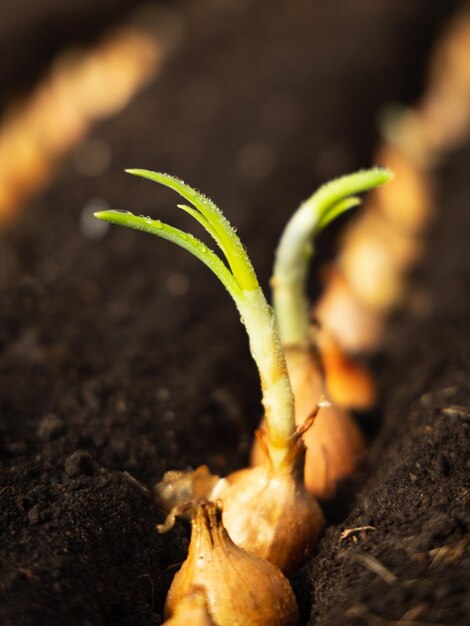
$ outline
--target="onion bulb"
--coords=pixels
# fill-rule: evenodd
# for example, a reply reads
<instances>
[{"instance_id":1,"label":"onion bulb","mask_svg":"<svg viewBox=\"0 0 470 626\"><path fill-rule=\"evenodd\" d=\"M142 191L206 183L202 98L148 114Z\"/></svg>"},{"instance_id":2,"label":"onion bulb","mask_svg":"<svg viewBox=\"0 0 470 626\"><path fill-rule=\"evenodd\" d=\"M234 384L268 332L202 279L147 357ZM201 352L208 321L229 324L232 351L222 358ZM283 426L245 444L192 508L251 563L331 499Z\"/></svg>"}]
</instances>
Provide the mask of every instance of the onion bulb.
<instances>
[{"instance_id":1,"label":"onion bulb","mask_svg":"<svg viewBox=\"0 0 470 626\"><path fill-rule=\"evenodd\" d=\"M220 493L224 506L224 523L236 544L275 564L285 573L293 572L302 565L311 554L323 531L325 520L317 501L307 490L304 483L305 454L306 450L302 436L311 424L310 420L306 425L300 428L289 452L280 467L274 467L270 461L264 439L265 435L264 431L258 431L258 438L261 454L264 454L264 462L259 466L238 471L230 475L226 480L226 486Z\"/></svg>"},{"instance_id":2,"label":"onion bulb","mask_svg":"<svg viewBox=\"0 0 470 626\"><path fill-rule=\"evenodd\" d=\"M177 614L178 606L195 586L204 588L206 594L207 608L214 622L219 626L295 626L298 622L298 611L294 595L287 580L277 567L253 554L251 554L237 546L230 537L222 522L222 509L218 503L205 501L200 503L193 511L192 520L192 530L188 556L173 581L168 594L165 607L165 614L169 617Z\"/></svg>"},{"instance_id":3,"label":"onion bulb","mask_svg":"<svg viewBox=\"0 0 470 626\"><path fill-rule=\"evenodd\" d=\"M207 607L205 590L201 587L193 587L187 595L183 596L176 606L172 617L164 622L164 626L216 626L209 613Z\"/></svg>"},{"instance_id":4,"label":"onion bulb","mask_svg":"<svg viewBox=\"0 0 470 626\"><path fill-rule=\"evenodd\" d=\"M330 271L326 288L315 307L314 314L322 326L334 335L342 349L349 353L369 353L375 351L380 344L383 336L384 317L379 311L370 309L353 294L342 272L337 269Z\"/></svg>"}]
</instances>

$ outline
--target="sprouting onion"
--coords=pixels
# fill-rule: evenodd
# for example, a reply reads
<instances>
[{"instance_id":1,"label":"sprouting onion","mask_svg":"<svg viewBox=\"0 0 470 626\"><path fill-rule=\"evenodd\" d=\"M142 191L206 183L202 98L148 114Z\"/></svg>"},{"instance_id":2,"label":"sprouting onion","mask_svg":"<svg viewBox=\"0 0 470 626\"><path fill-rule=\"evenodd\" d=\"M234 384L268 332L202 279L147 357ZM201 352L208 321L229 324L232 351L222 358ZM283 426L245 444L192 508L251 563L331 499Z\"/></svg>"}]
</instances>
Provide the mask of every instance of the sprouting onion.
<instances>
[{"instance_id":1,"label":"sprouting onion","mask_svg":"<svg viewBox=\"0 0 470 626\"><path fill-rule=\"evenodd\" d=\"M225 286L235 302L249 336L251 352L260 372L266 428L259 436L263 443L264 462L261 466L238 471L225 478L211 477L204 466L188 473L168 472L156 487L156 497L169 514L166 523L156 529L164 533L174 523L175 515L188 511L201 495L211 500L222 499L224 506L224 522L233 541L241 547L277 565L285 572L296 570L310 555L323 530L324 518L316 499L305 489L303 478L305 459L304 435L311 425L319 407L314 407L301 426L296 428L294 412L294 400L287 371L287 367L273 312L263 294L248 256L236 233L213 202L176 178L144 170L128 170L133 174L155 181L171 188L185 198L191 205L178 205L185 211L194 217L211 235L224 255L226 263L212 250L192 235L157 220L114 211L105 211L94 214L100 219L157 235L186 249L206 264Z\"/></svg>"},{"instance_id":2,"label":"sprouting onion","mask_svg":"<svg viewBox=\"0 0 470 626\"><path fill-rule=\"evenodd\" d=\"M132 169L127 172L156 182L173 189L191 205L181 204L177 206L198 221L213 238L224 255L226 264L215 252L194 236L159 220L148 217L136 216L130 213L111 210L98 212L94 215L99 219L149 233L170 241L187 250L209 267L224 285L236 304L249 337L251 352L259 371L262 390L262 400L265 412L268 437L267 444L271 461L274 467L279 467L286 454L295 431L294 401L288 376L286 364L273 313L262 291L247 253L235 231L217 206L208 198L173 176L140 169Z\"/></svg>"},{"instance_id":3,"label":"sprouting onion","mask_svg":"<svg viewBox=\"0 0 470 626\"><path fill-rule=\"evenodd\" d=\"M310 324L306 284L316 236L337 217L361 203L356 194L387 182L392 176L386 168L374 168L341 177L324 185L302 204L289 221L282 235L276 254L272 282L274 307L295 399L296 422L300 425L324 395L334 404L322 407L313 426L305 435L304 440L307 448L305 466L305 483L308 489L318 497L325 499L334 495L337 482L355 470L358 459L365 446L365 441L355 422L343 407L365 408L373 396L373 386L367 371L343 355L333 336L320 329L313 333ZM251 459L255 465L264 461L259 441L255 440Z\"/></svg>"}]
</instances>

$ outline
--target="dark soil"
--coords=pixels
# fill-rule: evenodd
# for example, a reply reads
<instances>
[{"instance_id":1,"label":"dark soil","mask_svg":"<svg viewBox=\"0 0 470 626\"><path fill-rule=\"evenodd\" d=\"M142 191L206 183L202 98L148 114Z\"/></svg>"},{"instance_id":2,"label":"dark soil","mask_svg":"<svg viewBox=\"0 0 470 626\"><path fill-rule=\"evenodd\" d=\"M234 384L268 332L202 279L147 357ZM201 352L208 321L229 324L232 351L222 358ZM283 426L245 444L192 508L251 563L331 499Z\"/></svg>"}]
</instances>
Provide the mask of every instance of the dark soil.
<instances>
[{"instance_id":1,"label":"dark soil","mask_svg":"<svg viewBox=\"0 0 470 626\"><path fill-rule=\"evenodd\" d=\"M188 545L188 528L182 523L162 538L153 529L163 516L152 500L151 488L165 470L207 464L223 474L246 463L252 431L260 416L258 381L244 334L228 296L207 271L185 253L143 234L113 228L105 238L87 226L86 215L101 202L192 226L172 209L177 198L160 188L122 174L123 167L140 166L176 173L214 198L237 227L266 286L275 242L291 209L327 177L369 164L376 137L374 127L378 108L391 99L411 103L423 89L427 54L446 19L460 3L417 0L401 3L379 3L374 0L332 0L327 3L261 3L206 0L180 3L175 10L186 37L159 77L121 116L96 128L93 136L109 145L113 161L102 177L84 177L77 169L77 154L68 159L51 189L29 207L7 233L0 234L0 625L158 625L167 589ZM373 438L363 473L326 508L331 523L316 555L293 580L305 624L326 625L469 624L470 614L465 588L470 579L468 554L469 490L465 477L470 396L469 365L470 214L468 210L470 154L468 147L453 155L438 174L437 215L424 265L413 278L415 288L408 307L391 321L384 349L374 368L383 392L379 408L363 423ZM334 228L319 248L322 259L332 255ZM375 527L340 540L342 530L369 525Z\"/></svg>"},{"instance_id":2,"label":"dark soil","mask_svg":"<svg viewBox=\"0 0 470 626\"><path fill-rule=\"evenodd\" d=\"M60 3L56 0L20 0L1 0L2 18L0 22L0 93L1 105L24 94L48 67L48 66L65 47L84 47L102 34L103 30L122 20L130 11L143 2L143 0L69 0L65 3ZM165 0L160 0L159 4L165 4Z\"/></svg>"}]
</instances>

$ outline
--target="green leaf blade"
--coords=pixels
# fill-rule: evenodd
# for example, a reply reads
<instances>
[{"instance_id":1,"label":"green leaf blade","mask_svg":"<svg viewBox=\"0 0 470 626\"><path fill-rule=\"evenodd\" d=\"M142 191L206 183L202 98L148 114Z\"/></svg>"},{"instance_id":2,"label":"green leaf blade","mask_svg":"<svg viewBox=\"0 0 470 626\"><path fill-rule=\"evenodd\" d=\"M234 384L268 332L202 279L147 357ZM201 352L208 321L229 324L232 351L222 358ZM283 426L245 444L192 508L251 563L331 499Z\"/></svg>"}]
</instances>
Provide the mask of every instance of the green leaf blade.
<instances>
[{"instance_id":1,"label":"green leaf blade","mask_svg":"<svg viewBox=\"0 0 470 626\"><path fill-rule=\"evenodd\" d=\"M233 276L227 267L219 257L199 239L192 235L158 220L147 217L137 216L129 212L124 212L112 210L108 210L95 213L94 216L98 219L114 224L130 228L148 233L169 241L188 251L194 256L200 260L213 271L235 300L241 296L241 291Z\"/></svg>"},{"instance_id":2,"label":"green leaf blade","mask_svg":"<svg viewBox=\"0 0 470 626\"><path fill-rule=\"evenodd\" d=\"M127 169L126 172L158 183L171 189L191 203L204 217L211 226L209 232L224 253L235 277L243 290L253 290L259 286L256 275L247 254L234 229L214 202L209 198L191 187L179 179L170 175L143 169ZM201 223L200 219L196 218Z\"/></svg>"},{"instance_id":3,"label":"green leaf blade","mask_svg":"<svg viewBox=\"0 0 470 626\"><path fill-rule=\"evenodd\" d=\"M355 194L362 193L389 181L394 176L387 168L376 167L368 170L362 170L336 179L325 184L304 202L291 217L282 234L276 253L272 280L274 305L283 345L307 345L309 341L308 301L306 287L309 265L314 252L315 237L330 223L348 210L361 203Z\"/></svg>"},{"instance_id":4,"label":"green leaf blade","mask_svg":"<svg viewBox=\"0 0 470 626\"><path fill-rule=\"evenodd\" d=\"M318 232L322 231L327 226L339 217L348 211L360 205L361 203L361 199L355 196L351 196L340 201L330 207L329 211L325 211L321 219L318 224L317 228Z\"/></svg>"},{"instance_id":5,"label":"green leaf blade","mask_svg":"<svg viewBox=\"0 0 470 626\"><path fill-rule=\"evenodd\" d=\"M393 173L385 167L375 167L368 170L363 170L337 178L320 187L303 205L311 205L311 210L317 213L318 222L321 222L324 212L328 212L332 206L352 195L365 192L389 182L393 177Z\"/></svg>"}]
</instances>

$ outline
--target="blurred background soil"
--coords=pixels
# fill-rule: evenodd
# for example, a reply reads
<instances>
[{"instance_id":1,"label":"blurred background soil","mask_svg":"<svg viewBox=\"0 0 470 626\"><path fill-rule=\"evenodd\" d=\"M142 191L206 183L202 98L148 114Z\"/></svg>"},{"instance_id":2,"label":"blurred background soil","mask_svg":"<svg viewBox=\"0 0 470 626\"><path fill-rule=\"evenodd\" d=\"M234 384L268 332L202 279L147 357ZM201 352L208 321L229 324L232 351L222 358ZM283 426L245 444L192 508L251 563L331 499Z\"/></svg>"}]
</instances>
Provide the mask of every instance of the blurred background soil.
<instances>
[{"instance_id":1,"label":"blurred background soil","mask_svg":"<svg viewBox=\"0 0 470 626\"><path fill-rule=\"evenodd\" d=\"M154 3L152 18L167 50L151 79L120 113L100 120L51 167L51 175L0 232L0 621L1 625L159 625L164 598L188 545L188 527L182 522L169 535L158 536L153 528L164 516L152 501L151 488L165 470L208 464L214 472L226 473L246 463L252 434L261 414L257 375L237 313L221 285L185 252L140 233L105 228L91 219L92 212L108 206L153 216L188 229L193 224L173 209L178 198L159 187L123 174L125 167L144 167L176 174L215 199L238 230L267 291L275 243L291 211L325 179L371 164L380 109L390 102L413 103L424 89L428 52L461 2L348 0L321 2L183 1ZM429 232L425 262L411 277L413 287L405 307L391 319L382 351L373 362L382 397L375 413L361 418L372 444L360 476L343 487L326 511L331 523L315 557L293 579L305 625L469 624L468 482L464 482L468 448L470 335L468 331L470 274L469 226L470 150L468 142L441 165L436 182L437 217ZM134 20L139 1L75 0L69 3L2 0L0 35L0 104L6 115L15 99L28 98L62 50L93 45L111 26ZM325 235L318 250L321 264L334 256L336 236L344 222ZM312 296L320 289L318 266L311 284ZM344 529L373 526L340 538Z\"/></svg>"}]
</instances>

